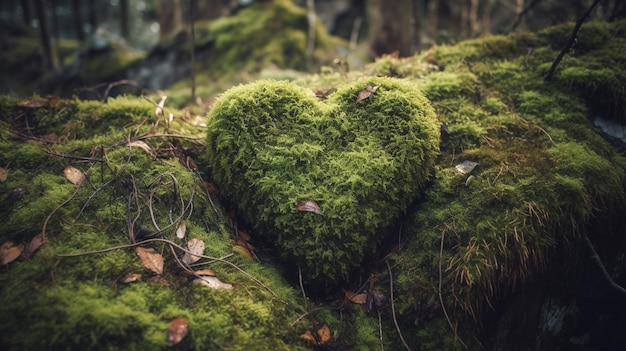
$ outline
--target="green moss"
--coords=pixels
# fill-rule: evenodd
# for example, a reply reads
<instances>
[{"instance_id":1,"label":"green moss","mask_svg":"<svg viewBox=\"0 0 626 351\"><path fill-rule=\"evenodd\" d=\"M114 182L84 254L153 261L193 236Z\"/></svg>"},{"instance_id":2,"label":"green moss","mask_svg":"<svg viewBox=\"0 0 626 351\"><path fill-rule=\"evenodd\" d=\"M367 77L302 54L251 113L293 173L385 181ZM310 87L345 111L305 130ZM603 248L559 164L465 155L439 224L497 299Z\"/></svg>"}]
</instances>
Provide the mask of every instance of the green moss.
<instances>
[{"instance_id":1,"label":"green moss","mask_svg":"<svg viewBox=\"0 0 626 351\"><path fill-rule=\"evenodd\" d=\"M367 254L371 254L393 223L416 197L428 178L438 149L438 124L428 103L414 86L393 79L371 78L341 88L330 96L327 103L318 102L311 92L285 82L265 81L234 88L219 98L211 111L208 124L208 147L212 173L226 195L233 200L248 223L279 247L282 255L302 268L308 280L323 278L330 281L345 279ZM324 215L300 212L296 209L299 201L316 201ZM354 104L358 93L367 85L380 87L373 95L359 104Z\"/></svg>"}]
</instances>

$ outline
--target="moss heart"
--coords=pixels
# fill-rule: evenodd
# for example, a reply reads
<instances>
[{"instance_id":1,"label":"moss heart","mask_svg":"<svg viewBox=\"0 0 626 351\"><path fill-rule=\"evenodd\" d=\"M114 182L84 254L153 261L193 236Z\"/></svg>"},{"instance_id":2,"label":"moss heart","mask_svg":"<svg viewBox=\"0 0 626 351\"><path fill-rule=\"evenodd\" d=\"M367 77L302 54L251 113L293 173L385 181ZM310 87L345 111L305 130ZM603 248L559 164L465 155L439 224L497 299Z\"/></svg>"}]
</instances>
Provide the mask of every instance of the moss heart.
<instances>
[{"instance_id":1,"label":"moss heart","mask_svg":"<svg viewBox=\"0 0 626 351\"><path fill-rule=\"evenodd\" d=\"M430 103L415 86L399 79L372 77L341 88L320 102L312 92L288 82L276 81L261 81L232 88L217 99L209 115L207 143L212 174L224 195L237 205L239 213L257 233L273 242L287 261L298 265L307 281L334 283L341 281L370 254L374 252L399 217L418 196L433 169L439 149L439 124ZM359 93L368 90L365 99L356 103Z\"/></svg>"}]
</instances>

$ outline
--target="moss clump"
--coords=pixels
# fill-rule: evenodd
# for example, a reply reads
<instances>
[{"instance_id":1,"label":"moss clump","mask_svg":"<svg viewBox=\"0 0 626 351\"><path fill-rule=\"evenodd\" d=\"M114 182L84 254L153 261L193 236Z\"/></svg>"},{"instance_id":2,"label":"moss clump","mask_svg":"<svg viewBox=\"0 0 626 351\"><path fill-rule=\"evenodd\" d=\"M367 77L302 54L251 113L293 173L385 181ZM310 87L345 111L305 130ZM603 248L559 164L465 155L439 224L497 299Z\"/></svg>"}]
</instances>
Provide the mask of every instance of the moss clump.
<instances>
[{"instance_id":1,"label":"moss clump","mask_svg":"<svg viewBox=\"0 0 626 351\"><path fill-rule=\"evenodd\" d=\"M170 111L177 117L167 126L155 116L154 105L142 98L116 98L107 103L41 98L18 100L4 96L0 100L0 165L7 178L0 183L0 244L10 241L28 246L36 235L45 231L46 243L28 258L19 258L0 269L0 348L4 350L62 349L67 350L153 350L167 348L167 329L171 320L182 317L189 322L189 333L182 343L172 348L182 350L232 349L237 350L299 350L307 347L298 337L307 326L305 321L292 327L291 323L304 313L299 292L285 282L277 269L266 261L264 265L233 254L227 216L217 200L207 191L205 183L187 161L200 151L201 145L192 137L199 134L198 128L184 121L179 111ZM149 238L171 239L180 246L193 237L202 239L206 247L204 255L227 258L231 264L203 259L193 269L211 267L221 281L233 284L234 290L215 290L196 283L177 263L184 253L163 243L143 243L161 254L165 262L163 274L157 275L146 269L132 247L68 258L61 255L100 250L141 241ZM64 168L70 165L85 174L84 184L78 188L65 177ZM183 219L186 224L186 236L180 240L174 233ZM132 273L142 275L139 281L124 284L123 278ZM186 134L184 139L168 136Z\"/></svg>"},{"instance_id":2,"label":"moss clump","mask_svg":"<svg viewBox=\"0 0 626 351\"><path fill-rule=\"evenodd\" d=\"M217 100L209 115L207 140L210 163L213 175L225 194L236 204L241 214L254 229L277 245L282 256L299 265L308 281L325 282L341 281L369 254L373 252L396 220L416 198L428 179L438 151L439 125L427 100L413 85L390 78L368 78L340 88L324 102L319 102L311 92L285 82L263 81L231 89ZM313 201L319 205L323 215L298 211L298 205L304 201ZM358 93L367 86L378 86L377 91L361 103L355 103Z\"/></svg>"}]
</instances>

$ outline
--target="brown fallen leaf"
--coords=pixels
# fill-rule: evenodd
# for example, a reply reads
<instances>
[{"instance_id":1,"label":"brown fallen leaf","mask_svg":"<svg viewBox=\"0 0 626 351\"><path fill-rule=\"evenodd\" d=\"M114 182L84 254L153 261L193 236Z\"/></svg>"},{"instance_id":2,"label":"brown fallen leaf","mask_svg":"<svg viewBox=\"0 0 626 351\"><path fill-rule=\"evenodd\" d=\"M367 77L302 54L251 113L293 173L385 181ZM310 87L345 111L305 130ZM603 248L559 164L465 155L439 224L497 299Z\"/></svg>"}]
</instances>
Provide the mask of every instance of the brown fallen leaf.
<instances>
[{"instance_id":1,"label":"brown fallen leaf","mask_svg":"<svg viewBox=\"0 0 626 351\"><path fill-rule=\"evenodd\" d=\"M7 241L0 246L0 267L8 264L16 259L21 255L24 250L24 245L22 244L17 245L11 241Z\"/></svg>"},{"instance_id":2,"label":"brown fallen leaf","mask_svg":"<svg viewBox=\"0 0 626 351\"><path fill-rule=\"evenodd\" d=\"M193 283L199 283L214 289L218 289L230 290L234 289L233 285L228 283L225 283L219 280L217 277L213 276L202 276L193 281L195 282Z\"/></svg>"},{"instance_id":3,"label":"brown fallen leaf","mask_svg":"<svg viewBox=\"0 0 626 351\"><path fill-rule=\"evenodd\" d=\"M305 200L307 201L300 201L297 206L297 210L301 212L310 212L322 215L322 212L319 206L316 202L309 200Z\"/></svg>"},{"instance_id":4,"label":"brown fallen leaf","mask_svg":"<svg viewBox=\"0 0 626 351\"><path fill-rule=\"evenodd\" d=\"M82 185L86 178L84 173L80 170L72 166L67 166L64 170L64 174L67 179L73 184L79 187Z\"/></svg>"},{"instance_id":5,"label":"brown fallen leaf","mask_svg":"<svg viewBox=\"0 0 626 351\"><path fill-rule=\"evenodd\" d=\"M140 257L143 267L161 276L163 272L164 262L163 256L155 251L154 249L150 248L136 247L136 254Z\"/></svg>"},{"instance_id":6,"label":"brown fallen leaf","mask_svg":"<svg viewBox=\"0 0 626 351\"><path fill-rule=\"evenodd\" d=\"M300 338L306 341L312 345L316 345L318 346L326 344L327 342L331 340L331 332L329 328L324 324L321 328L316 331L317 339L310 330L306 330L304 334L300 335Z\"/></svg>"},{"instance_id":7,"label":"brown fallen leaf","mask_svg":"<svg viewBox=\"0 0 626 351\"><path fill-rule=\"evenodd\" d=\"M247 247L235 244L234 246L233 244L233 251L237 252L249 259L253 259L253 255L252 253Z\"/></svg>"},{"instance_id":8,"label":"brown fallen leaf","mask_svg":"<svg viewBox=\"0 0 626 351\"><path fill-rule=\"evenodd\" d=\"M357 304L365 304L367 300L367 294L363 293L358 294L354 292L350 291L345 291L345 297L350 301Z\"/></svg>"},{"instance_id":9,"label":"brown fallen leaf","mask_svg":"<svg viewBox=\"0 0 626 351\"><path fill-rule=\"evenodd\" d=\"M125 284L130 284L128 283L139 281L142 279L142 275L139 273L129 273L120 281Z\"/></svg>"},{"instance_id":10,"label":"brown fallen leaf","mask_svg":"<svg viewBox=\"0 0 626 351\"><path fill-rule=\"evenodd\" d=\"M47 101L43 100L22 100L18 102L17 105L21 107L34 108L38 108L42 107L46 105Z\"/></svg>"},{"instance_id":11,"label":"brown fallen leaf","mask_svg":"<svg viewBox=\"0 0 626 351\"><path fill-rule=\"evenodd\" d=\"M156 156L156 153L148 144L141 140L135 140L137 141L133 141L127 144L127 146L132 147L136 147L140 148L145 151L150 155L152 156Z\"/></svg>"},{"instance_id":12,"label":"brown fallen leaf","mask_svg":"<svg viewBox=\"0 0 626 351\"><path fill-rule=\"evenodd\" d=\"M187 335L188 331L188 321L184 318L175 318L170 324L168 328L168 346L173 346L181 342L183 338Z\"/></svg>"},{"instance_id":13,"label":"brown fallen leaf","mask_svg":"<svg viewBox=\"0 0 626 351\"><path fill-rule=\"evenodd\" d=\"M329 328L325 325L323 325L320 329L316 330L319 337L319 344L322 345L326 344L331 338L331 332Z\"/></svg>"},{"instance_id":14,"label":"brown fallen leaf","mask_svg":"<svg viewBox=\"0 0 626 351\"><path fill-rule=\"evenodd\" d=\"M183 239L185 237L186 233L186 225L184 220L181 220L178 226L176 231L176 235L179 239Z\"/></svg>"},{"instance_id":15,"label":"brown fallen leaf","mask_svg":"<svg viewBox=\"0 0 626 351\"><path fill-rule=\"evenodd\" d=\"M312 345L317 345L318 343L314 336L313 335L310 330L306 330L301 336L300 334L300 338L309 343Z\"/></svg>"},{"instance_id":16,"label":"brown fallen leaf","mask_svg":"<svg viewBox=\"0 0 626 351\"><path fill-rule=\"evenodd\" d=\"M23 253L24 258L28 258L37 250L44 244L45 240L44 234L45 233L41 232L31 239L31 240L28 246L24 252Z\"/></svg>"},{"instance_id":17,"label":"brown fallen leaf","mask_svg":"<svg viewBox=\"0 0 626 351\"><path fill-rule=\"evenodd\" d=\"M252 238L250 234L242 230L238 230L239 237L242 239L247 242L251 240Z\"/></svg>"},{"instance_id":18,"label":"brown fallen leaf","mask_svg":"<svg viewBox=\"0 0 626 351\"><path fill-rule=\"evenodd\" d=\"M0 167L0 182L5 182L7 179L7 173L6 169Z\"/></svg>"},{"instance_id":19,"label":"brown fallen leaf","mask_svg":"<svg viewBox=\"0 0 626 351\"><path fill-rule=\"evenodd\" d=\"M199 276L216 276L216 274L213 270L209 269L201 269L203 270L194 271L195 274Z\"/></svg>"},{"instance_id":20,"label":"brown fallen leaf","mask_svg":"<svg viewBox=\"0 0 626 351\"><path fill-rule=\"evenodd\" d=\"M360 91L358 95L355 103L357 104L362 101L368 98L374 93L376 92L379 86L373 86L367 85L364 89Z\"/></svg>"},{"instance_id":21,"label":"brown fallen leaf","mask_svg":"<svg viewBox=\"0 0 626 351\"><path fill-rule=\"evenodd\" d=\"M166 279L159 275L158 275L150 277L147 281L150 283L157 284L164 286L170 286L170 283Z\"/></svg>"},{"instance_id":22,"label":"brown fallen leaf","mask_svg":"<svg viewBox=\"0 0 626 351\"><path fill-rule=\"evenodd\" d=\"M190 264L196 262L201 259L201 255L204 253L205 245L202 239L197 238L193 238L187 242L187 248L192 254L187 252L183 255L182 260L185 264Z\"/></svg>"}]
</instances>

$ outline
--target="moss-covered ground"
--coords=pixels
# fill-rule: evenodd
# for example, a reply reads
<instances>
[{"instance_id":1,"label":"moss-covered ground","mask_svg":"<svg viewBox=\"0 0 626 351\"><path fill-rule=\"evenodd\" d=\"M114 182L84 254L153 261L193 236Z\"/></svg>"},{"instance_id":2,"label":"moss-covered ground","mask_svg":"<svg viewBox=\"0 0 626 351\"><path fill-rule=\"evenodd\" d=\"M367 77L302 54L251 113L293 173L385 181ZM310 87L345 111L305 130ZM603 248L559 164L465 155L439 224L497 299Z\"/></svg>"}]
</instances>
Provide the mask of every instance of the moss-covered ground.
<instances>
[{"instance_id":1,"label":"moss-covered ground","mask_svg":"<svg viewBox=\"0 0 626 351\"><path fill-rule=\"evenodd\" d=\"M256 192L218 194L210 176L237 166L210 162L216 155L205 143L205 127L176 109L156 113L156 105L143 98L116 98L105 103L33 97L25 100L0 97L0 166L7 179L0 182L0 244L28 245L42 232L46 243L30 256L26 254L0 268L0 348L9 350L168 349L167 328L173 318L186 318L190 334L172 349L217 350L319 349L396 350L408 345L411 350L474 349L547 349L625 345L622 332L606 333L624 322L623 295L616 296L598 270L586 241L594 246L617 284L626 285L619 261L625 256L626 160L593 128L590 119L599 114L623 121L625 22L584 24L576 45L558 67L551 82L542 79L567 38L573 25L554 27L538 33L487 37L439 47L409 58L383 57L360 72L336 72L329 68L291 83L270 83L293 93L287 97L312 105L319 104L307 89L332 102L355 99L360 91L354 84L361 79L382 87L363 102L372 114L384 114L388 104L376 104L386 96L383 76L393 77L428 97L441 125L440 149L427 182L415 188L421 191L392 225L385 225L385 236L364 263L360 255L351 274L340 283L304 300L295 269L278 258L295 255L263 244L250 260L248 238L237 225L255 225L258 202ZM162 275L143 266L132 244L155 249L166 261ZM216 289L196 283L187 269L211 268L220 281L234 285L232 290ZM204 240L206 257L188 267L181 263L184 245L193 237ZM240 119L242 106L230 112L228 92L210 114L213 118L222 112ZM263 131L262 123L244 133L282 140L280 131ZM72 183L65 172L70 165L85 177L80 186ZM282 183L274 193L292 207L293 194L282 194ZM591 311L583 304L595 296L606 298ZM289 146L299 152L318 152L321 147L302 148L292 141ZM245 153L244 166L264 160ZM236 218L223 207L241 204ZM181 239L175 234L184 220L187 234ZM304 341L299 335L312 330L313 342ZM558 319L550 311L576 311ZM269 101L262 108L290 109ZM460 166L465 160L478 163L472 170ZM133 273L142 275L139 281L123 283ZM251 239L262 243L260 231L253 230ZM302 233L279 232L279 238ZM388 195L398 190L378 188ZM345 111L361 107L350 103ZM324 324L331 332L326 339Z\"/></svg>"}]
</instances>

